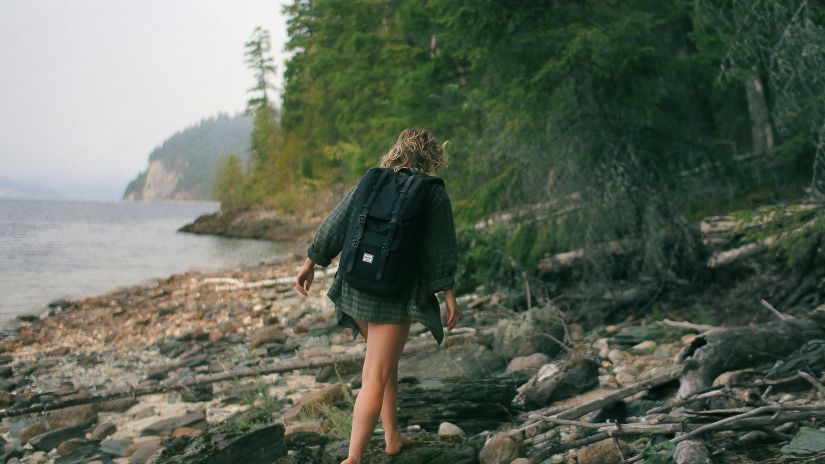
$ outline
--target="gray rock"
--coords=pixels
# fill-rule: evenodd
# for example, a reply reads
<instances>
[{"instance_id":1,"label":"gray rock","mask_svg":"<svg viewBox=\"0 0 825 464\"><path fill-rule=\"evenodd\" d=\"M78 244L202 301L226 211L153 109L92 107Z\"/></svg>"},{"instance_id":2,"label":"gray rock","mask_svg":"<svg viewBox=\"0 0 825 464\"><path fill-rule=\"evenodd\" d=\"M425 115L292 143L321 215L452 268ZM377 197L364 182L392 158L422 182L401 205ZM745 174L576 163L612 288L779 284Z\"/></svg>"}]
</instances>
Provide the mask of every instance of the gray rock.
<instances>
[{"instance_id":1,"label":"gray rock","mask_svg":"<svg viewBox=\"0 0 825 464\"><path fill-rule=\"evenodd\" d=\"M31 439L29 442L34 449L42 451L49 451L54 448L62 442L72 438L80 438L85 436L86 425L76 425L78 426L67 427L51 430L41 434Z\"/></svg>"},{"instance_id":2,"label":"gray rock","mask_svg":"<svg viewBox=\"0 0 825 464\"><path fill-rule=\"evenodd\" d=\"M622 455L628 456L632 454L630 447L624 442L620 440L606 439L589 445L580 450L577 457L579 464L615 464L622 461ZM621 448L622 454L620 454L618 448Z\"/></svg>"},{"instance_id":3,"label":"gray rock","mask_svg":"<svg viewBox=\"0 0 825 464\"><path fill-rule=\"evenodd\" d=\"M91 439L101 441L110 435L116 432L117 428L113 423L109 422L105 422L98 425L91 433Z\"/></svg>"},{"instance_id":4,"label":"gray rock","mask_svg":"<svg viewBox=\"0 0 825 464\"><path fill-rule=\"evenodd\" d=\"M187 427L198 428L206 425L205 414L203 410L180 416L160 420L148 426L141 430L141 436L151 435L164 436L168 436L176 429L182 427Z\"/></svg>"},{"instance_id":5,"label":"gray rock","mask_svg":"<svg viewBox=\"0 0 825 464\"><path fill-rule=\"evenodd\" d=\"M408 357L402 357L399 364L399 376L404 377L413 377L419 379L471 379L490 376L501 370L505 364L504 359L496 354L491 350L474 342L469 341L458 345L448 346L435 352L421 352Z\"/></svg>"},{"instance_id":6,"label":"gray rock","mask_svg":"<svg viewBox=\"0 0 825 464\"><path fill-rule=\"evenodd\" d=\"M493 349L496 354L508 358L512 358L529 355L533 353L543 353L550 356L556 355L562 348L549 335L561 341L564 335L564 330L557 318L556 307L548 306L529 310L514 317L500 320L497 325L493 345Z\"/></svg>"},{"instance_id":7,"label":"gray rock","mask_svg":"<svg viewBox=\"0 0 825 464\"><path fill-rule=\"evenodd\" d=\"M257 347L267 343L287 343L288 337L278 325L271 325L269 326L265 326L256 330L251 337L250 346L251 350Z\"/></svg>"},{"instance_id":8,"label":"gray rock","mask_svg":"<svg viewBox=\"0 0 825 464\"><path fill-rule=\"evenodd\" d=\"M129 447L132 445L133 441L134 440L126 438L124 439L120 439L106 440L100 443L100 448L102 452L114 456L123 457L127 455Z\"/></svg>"},{"instance_id":9,"label":"gray rock","mask_svg":"<svg viewBox=\"0 0 825 464\"><path fill-rule=\"evenodd\" d=\"M164 442L159 438L154 438L152 439L144 440L138 443L133 453L129 457L129 464L145 464L150 461L150 458L157 454Z\"/></svg>"},{"instance_id":10,"label":"gray rock","mask_svg":"<svg viewBox=\"0 0 825 464\"><path fill-rule=\"evenodd\" d=\"M439 426L438 431L438 435L443 438L463 438L465 435L462 429L455 425L449 422L442 422Z\"/></svg>"},{"instance_id":11,"label":"gray rock","mask_svg":"<svg viewBox=\"0 0 825 464\"><path fill-rule=\"evenodd\" d=\"M489 439L480 452L478 458L482 464L509 464L515 459L519 457L519 446L517 442L511 438L507 436L507 432L500 432Z\"/></svg>"},{"instance_id":12,"label":"gray rock","mask_svg":"<svg viewBox=\"0 0 825 464\"><path fill-rule=\"evenodd\" d=\"M87 404L69 407L54 411L49 414L47 419L50 429L70 427L81 425L88 425L94 423L97 419L97 405L93 404Z\"/></svg>"}]
</instances>

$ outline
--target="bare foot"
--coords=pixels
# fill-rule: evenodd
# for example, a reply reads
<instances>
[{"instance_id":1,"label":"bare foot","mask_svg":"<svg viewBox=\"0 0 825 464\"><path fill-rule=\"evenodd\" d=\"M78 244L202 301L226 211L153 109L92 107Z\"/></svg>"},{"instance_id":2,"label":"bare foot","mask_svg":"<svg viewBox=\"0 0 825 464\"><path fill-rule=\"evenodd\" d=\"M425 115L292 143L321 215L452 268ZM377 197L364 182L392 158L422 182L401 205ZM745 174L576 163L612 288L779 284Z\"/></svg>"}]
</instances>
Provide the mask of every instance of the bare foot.
<instances>
[{"instance_id":1,"label":"bare foot","mask_svg":"<svg viewBox=\"0 0 825 464\"><path fill-rule=\"evenodd\" d=\"M394 434L387 435L385 434L386 447L386 451L387 455L392 456L396 455L400 453L402 448L412 446L415 442L411 439L403 438L399 432L395 432Z\"/></svg>"},{"instance_id":2,"label":"bare foot","mask_svg":"<svg viewBox=\"0 0 825 464\"><path fill-rule=\"evenodd\" d=\"M359 461L357 461L353 459L348 457L348 458L341 462L340 464L359 464Z\"/></svg>"}]
</instances>

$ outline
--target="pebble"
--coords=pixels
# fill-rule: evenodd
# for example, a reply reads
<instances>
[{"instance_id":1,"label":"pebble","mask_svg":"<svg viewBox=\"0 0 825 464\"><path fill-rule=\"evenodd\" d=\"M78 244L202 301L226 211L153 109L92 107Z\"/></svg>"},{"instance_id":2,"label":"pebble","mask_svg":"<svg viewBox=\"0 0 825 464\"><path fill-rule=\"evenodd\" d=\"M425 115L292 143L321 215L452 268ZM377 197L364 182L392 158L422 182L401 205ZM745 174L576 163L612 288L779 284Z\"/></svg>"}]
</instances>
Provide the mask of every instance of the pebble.
<instances>
[{"instance_id":1,"label":"pebble","mask_svg":"<svg viewBox=\"0 0 825 464\"><path fill-rule=\"evenodd\" d=\"M620 363L624 360L627 355L625 352L617 349L613 349L608 352L607 357L615 366Z\"/></svg>"},{"instance_id":2,"label":"pebble","mask_svg":"<svg viewBox=\"0 0 825 464\"><path fill-rule=\"evenodd\" d=\"M593 343L593 349L597 351L599 358L606 359L610 350L609 345L609 338L600 338Z\"/></svg>"},{"instance_id":3,"label":"pebble","mask_svg":"<svg viewBox=\"0 0 825 464\"><path fill-rule=\"evenodd\" d=\"M655 341L651 340L646 340L632 347L630 350L632 353L640 355L649 354L653 353L656 349L658 345Z\"/></svg>"},{"instance_id":4,"label":"pebble","mask_svg":"<svg viewBox=\"0 0 825 464\"><path fill-rule=\"evenodd\" d=\"M454 424L449 422L442 422L439 426L438 431L438 435L443 438L463 438L465 435L464 431L461 428Z\"/></svg>"}]
</instances>

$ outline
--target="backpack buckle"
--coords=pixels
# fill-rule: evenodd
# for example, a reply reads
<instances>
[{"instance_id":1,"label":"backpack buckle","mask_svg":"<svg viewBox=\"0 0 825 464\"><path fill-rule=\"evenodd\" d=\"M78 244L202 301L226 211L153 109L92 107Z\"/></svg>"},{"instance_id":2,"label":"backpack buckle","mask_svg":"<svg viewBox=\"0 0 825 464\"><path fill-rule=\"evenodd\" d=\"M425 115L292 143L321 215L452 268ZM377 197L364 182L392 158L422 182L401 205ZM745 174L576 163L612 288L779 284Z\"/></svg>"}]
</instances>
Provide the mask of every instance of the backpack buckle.
<instances>
[{"instance_id":1,"label":"backpack buckle","mask_svg":"<svg viewBox=\"0 0 825 464\"><path fill-rule=\"evenodd\" d=\"M353 248L357 248L358 244L359 244L360 240L356 238L353 238L351 242L351 247Z\"/></svg>"},{"instance_id":2,"label":"backpack buckle","mask_svg":"<svg viewBox=\"0 0 825 464\"><path fill-rule=\"evenodd\" d=\"M366 216L365 214L361 214L360 216L359 214L359 223L364 224L366 220Z\"/></svg>"}]
</instances>

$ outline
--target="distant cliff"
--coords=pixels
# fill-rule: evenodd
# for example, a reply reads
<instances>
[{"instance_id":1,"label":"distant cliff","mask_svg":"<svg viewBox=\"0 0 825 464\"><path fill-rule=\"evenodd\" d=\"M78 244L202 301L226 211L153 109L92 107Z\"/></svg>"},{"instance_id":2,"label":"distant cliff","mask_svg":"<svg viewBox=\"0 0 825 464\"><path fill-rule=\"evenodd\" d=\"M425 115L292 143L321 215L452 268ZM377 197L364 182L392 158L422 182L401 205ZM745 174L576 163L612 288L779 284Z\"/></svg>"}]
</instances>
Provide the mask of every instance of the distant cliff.
<instances>
[{"instance_id":1,"label":"distant cliff","mask_svg":"<svg viewBox=\"0 0 825 464\"><path fill-rule=\"evenodd\" d=\"M122 198L129 201L174 200L212 200L211 188L214 177L216 161L220 156L228 154L239 154L244 161L248 158L249 143L252 126L252 119L241 114L235 115L220 114L217 116L204 119L198 123L174 134L150 153L148 167L129 183Z\"/></svg>"}]
</instances>

